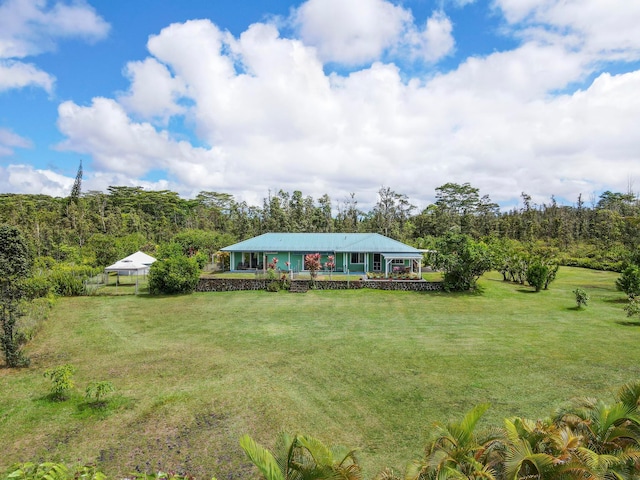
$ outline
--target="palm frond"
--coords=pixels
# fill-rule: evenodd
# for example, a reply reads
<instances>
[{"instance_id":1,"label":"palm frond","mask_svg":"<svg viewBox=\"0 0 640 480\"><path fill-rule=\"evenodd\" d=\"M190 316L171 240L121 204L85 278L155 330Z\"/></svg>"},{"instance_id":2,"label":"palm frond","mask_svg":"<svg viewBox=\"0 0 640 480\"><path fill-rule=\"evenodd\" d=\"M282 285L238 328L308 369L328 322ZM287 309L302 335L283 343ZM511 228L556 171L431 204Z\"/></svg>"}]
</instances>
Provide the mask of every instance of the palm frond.
<instances>
[{"instance_id":1,"label":"palm frond","mask_svg":"<svg viewBox=\"0 0 640 480\"><path fill-rule=\"evenodd\" d=\"M399 476L394 470L388 467L386 467L376 475L373 479L374 480L403 480L403 477ZM409 480L405 478L404 480Z\"/></svg>"},{"instance_id":2,"label":"palm frond","mask_svg":"<svg viewBox=\"0 0 640 480\"><path fill-rule=\"evenodd\" d=\"M486 403L484 404L480 404L473 408L465 415L460 423L455 426L459 426L459 432L461 437L464 441L468 443L471 439L474 433L476 425L484 413L490 408L490 404Z\"/></svg>"},{"instance_id":3,"label":"palm frond","mask_svg":"<svg viewBox=\"0 0 640 480\"><path fill-rule=\"evenodd\" d=\"M317 465L333 465L333 456L331 450L319 440L312 437L299 435L297 438L298 445L307 450Z\"/></svg>"},{"instance_id":4,"label":"palm frond","mask_svg":"<svg viewBox=\"0 0 640 480\"><path fill-rule=\"evenodd\" d=\"M531 450L531 446L527 442L522 440L518 440L510 445L505 464L506 476L507 480L516 480L521 477L521 473L528 477L532 475L538 478L546 478L547 471L551 470L554 465L554 457L544 453L535 453Z\"/></svg>"},{"instance_id":5,"label":"palm frond","mask_svg":"<svg viewBox=\"0 0 640 480\"><path fill-rule=\"evenodd\" d=\"M258 468L266 480L285 480L285 475L279 464L276 460L272 453L257 443L248 435L243 435L240 439L240 445L254 465Z\"/></svg>"},{"instance_id":6,"label":"palm frond","mask_svg":"<svg viewBox=\"0 0 640 480\"><path fill-rule=\"evenodd\" d=\"M630 382L623 385L619 390L617 396L618 401L630 408L637 411L640 405L640 382Z\"/></svg>"}]
</instances>

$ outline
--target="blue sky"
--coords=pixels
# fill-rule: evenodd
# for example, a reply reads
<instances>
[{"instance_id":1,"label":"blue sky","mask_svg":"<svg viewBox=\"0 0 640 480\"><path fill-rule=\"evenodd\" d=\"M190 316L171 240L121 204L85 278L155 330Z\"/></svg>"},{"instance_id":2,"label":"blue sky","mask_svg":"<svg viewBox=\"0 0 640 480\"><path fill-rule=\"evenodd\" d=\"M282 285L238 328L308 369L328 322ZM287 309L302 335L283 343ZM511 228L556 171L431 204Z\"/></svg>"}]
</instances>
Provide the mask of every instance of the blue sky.
<instances>
[{"instance_id":1,"label":"blue sky","mask_svg":"<svg viewBox=\"0 0 640 480\"><path fill-rule=\"evenodd\" d=\"M406 195L421 208L434 200L435 188L447 182L470 183L506 207L515 204L523 191L542 204L553 195L569 205L579 196L592 199L604 190L625 191L640 177L640 94L640 2L621 0L370 0L244 1L166 0L106 1L0 0L0 191L68 196L80 159L84 162L84 190L104 190L110 185L140 185L149 189L171 189L188 198L203 190L224 191L256 205L272 190L299 190L316 198L327 192L337 204L354 191L361 206L371 205L382 185Z\"/></svg>"}]
</instances>

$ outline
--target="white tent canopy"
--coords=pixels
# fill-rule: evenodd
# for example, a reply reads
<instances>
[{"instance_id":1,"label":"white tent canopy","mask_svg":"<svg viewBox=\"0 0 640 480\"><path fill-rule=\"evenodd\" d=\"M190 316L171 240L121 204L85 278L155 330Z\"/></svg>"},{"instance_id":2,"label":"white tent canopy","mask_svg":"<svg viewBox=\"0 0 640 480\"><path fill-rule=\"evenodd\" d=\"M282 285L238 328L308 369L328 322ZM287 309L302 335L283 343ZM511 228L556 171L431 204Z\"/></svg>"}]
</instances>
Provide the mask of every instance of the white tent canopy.
<instances>
[{"instance_id":1,"label":"white tent canopy","mask_svg":"<svg viewBox=\"0 0 640 480\"><path fill-rule=\"evenodd\" d=\"M118 275L133 275L148 274L150 265L157 260L156 259L142 252L139 251L118 261L112 265L105 268L105 272L117 272Z\"/></svg>"}]
</instances>

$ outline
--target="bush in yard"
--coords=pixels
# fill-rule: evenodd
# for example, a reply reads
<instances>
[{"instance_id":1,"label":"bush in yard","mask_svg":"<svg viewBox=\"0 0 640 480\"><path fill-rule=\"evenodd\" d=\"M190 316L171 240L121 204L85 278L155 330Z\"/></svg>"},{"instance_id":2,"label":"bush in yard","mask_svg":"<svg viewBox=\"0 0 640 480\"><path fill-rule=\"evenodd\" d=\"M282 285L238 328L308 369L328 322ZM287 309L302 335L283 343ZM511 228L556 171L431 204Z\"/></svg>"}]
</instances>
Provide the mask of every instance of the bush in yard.
<instances>
[{"instance_id":1,"label":"bush in yard","mask_svg":"<svg viewBox=\"0 0 640 480\"><path fill-rule=\"evenodd\" d=\"M98 406L103 405L106 403L105 397L110 393L114 391L115 389L112 383L107 381L100 381L96 382L91 382L87 387L85 391L85 396L88 400L92 398L94 401L93 403Z\"/></svg>"},{"instance_id":2,"label":"bush in yard","mask_svg":"<svg viewBox=\"0 0 640 480\"><path fill-rule=\"evenodd\" d=\"M69 364L59 366L49 369L44 372L44 377L51 379L52 383L50 391L52 399L62 401L67 399L70 391L74 388L73 375L75 372L75 367Z\"/></svg>"},{"instance_id":3,"label":"bush in yard","mask_svg":"<svg viewBox=\"0 0 640 480\"><path fill-rule=\"evenodd\" d=\"M526 279L530 286L534 287L536 292L538 292L542 289L544 285L549 272L549 267L541 262L533 262L528 268L526 272Z\"/></svg>"},{"instance_id":4,"label":"bush in yard","mask_svg":"<svg viewBox=\"0 0 640 480\"><path fill-rule=\"evenodd\" d=\"M267 284L266 290L269 292L276 292L280 291L281 287L280 281L276 280L274 280Z\"/></svg>"},{"instance_id":5,"label":"bush in yard","mask_svg":"<svg viewBox=\"0 0 640 480\"><path fill-rule=\"evenodd\" d=\"M634 317L640 315L640 297L630 297L628 303L624 308L628 318L629 317Z\"/></svg>"},{"instance_id":6,"label":"bush in yard","mask_svg":"<svg viewBox=\"0 0 640 480\"><path fill-rule=\"evenodd\" d=\"M151 265L149 273L149 291L153 294L177 294L192 293L195 289L199 279L200 273L200 269L196 260L182 255L175 255L155 262Z\"/></svg>"},{"instance_id":7,"label":"bush in yard","mask_svg":"<svg viewBox=\"0 0 640 480\"><path fill-rule=\"evenodd\" d=\"M547 290L549 285L556 277L559 265L550 263L541 259L534 259L529 265L526 271L526 279L530 286L534 286L536 293L543 289Z\"/></svg>"},{"instance_id":8,"label":"bush in yard","mask_svg":"<svg viewBox=\"0 0 640 480\"><path fill-rule=\"evenodd\" d=\"M590 298L586 291L584 289L580 288L576 288L573 292L575 296L576 303L578 308L586 307Z\"/></svg>"},{"instance_id":9,"label":"bush in yard","mask_svg":"<svg viewBox=\"0 0 640 480\"><path fill-rule=\"evenodd\" d=\"M616 289L625 293L630 297L635 297L640 295L640 267L633 264L625 268L618 279L616 281Z\"/></svg>"},{"instance_id":10,"label":"bush in yard","mask_svg":"<svg viewBox=\"0 0 640 480\"><path fill-rule=\"evenodd\" d=\"M484 243L475 241L468 235L449 232L450 233L436 241L436 252L433 257L433 264L435 268L443 271L443 284L445 291L462 291L475 289L478 278L492 268L492 259L489 249Z\"/></svg>"}]
</instances>

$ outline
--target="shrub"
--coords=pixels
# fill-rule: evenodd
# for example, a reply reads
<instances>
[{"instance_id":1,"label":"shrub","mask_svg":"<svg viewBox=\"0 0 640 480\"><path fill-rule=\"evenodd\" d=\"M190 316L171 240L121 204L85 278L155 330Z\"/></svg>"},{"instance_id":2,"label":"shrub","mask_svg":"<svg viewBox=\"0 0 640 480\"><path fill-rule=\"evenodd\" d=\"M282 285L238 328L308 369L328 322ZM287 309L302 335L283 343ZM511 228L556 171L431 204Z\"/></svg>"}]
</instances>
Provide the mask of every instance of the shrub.
<instances>
[{"instance_id":1,"label":"shrub","mask_svg":"<svg viewBox=\"0 0 640 480\"><path fill-rule=\"evenodd\" d=\"M474 289L480 276L491 269L492 263L491 255L486 245L480 242L476 242L468 235L453 233L449 233L445 237L438 239L433 262L434 267L443 271L443 286L446 291L462 291Z\"/></svg>"},{"instance_id":2,"label":"shrub","mask_svg":"<svg viewBox=\"0 0 640 480\"><path fill-rule=\"evenodd\" d=\"M558 264L550 264L542 260L538 259L530 263L526 271L526 279L530 286L534 286L536 293L542 289L547 289L549 284L555 279L559 268Z\"/></svg>"},{"instance_id":3,"label":"shrub","mask_svg":"<svg viewBox=\"0 0 640 480\"><path fill-rule=\"evenodd\" d=\"M53 286L51 281L49 277L45 275L35 275L25 280L24 285L26 297L29 299L33 299L45 297L51 292Z\"/></svg>"},{"instance_id":4,"label":"shrub","mask_svg":"<svg viewBox=\"0 0 640 480\"><path fill-rule=\"evenodd\" d=\"M276 280L274 280L267 284L266 290L269 292L276 292L280 291L280 281Z\"/></svg>"},{"instance_id":5,"label":"shrub","mask_svg":"<svg viewBox=\"0 0 640 480\"><path fill-rule=\"evenodd\" d=\"M640 295L640 268L636 265L630 265L624 269L620 277L616 281L616 289L625 293L630 297L635 297Z\"/></svg>"},{"instance_id":6,"label":"shrub","mask_svg":"<svg viewBox=\"0 0 640 480\"><path fill-rule=\"evenodd\" d=\"M305 269L309 271L313 281L317 276L317 272L322 268L321 261L321 256L319 252L314 254L309 254L305 255L304 260L304 265Z\"/></svg>"},{"instance_id":7,"label":"shrub","mask_svg":"<svg viewBox=\"0 0 640 480\"><path fill-rule=\"evenodd\" d=\"M115 390L115 389L112 383L107 381L101 381L97 382L91 382L87 387L85 391L85 396L87 399L92 398L94 399L94 403L99 404L103 404L107 395Z\"/></svg>"},{"instance_id":8,"label":"shrub","mask_svg":"<svg viewBox=\"0 0 640 480\"><path fill-rule=\"evenodd\" d=\"M154 262L150 267L149 276L149 291L153 294L170 294L191 293L196 289L200 274L200 270L195 259L187 257L183 255L178 255Z\"/></svg>"},{"instance_id":9,"label":"shrub","mask_svg":"<svg viewBox=\"0 0 640 480\"><path fill-rule=\"evenodd\" d=\"M640 297L630 297L628 303L624 308L625 311L628 317L632 317L640 315Z\"/></svg>"},{"instance_id":10,"label":"shrub","mask_svg":"<svg viewBox=\"0 0 640 480\"><path fill-rule=\"evenodd\" d=\"M573 292L575 294L575 298L576 302L578 308L582 308L584 306L586 307L590 298L586 291L584 289L580 288L576 288Z\"/></svg>"},{"instance_id":11,"label":"shrub","mask_svg":"<svg viewBox=\"0 0 640 480\"><path fill-rule=\"evenodd\" d=\"M75 372L75 367L69 364L59 366L49 369L44 372L44 378L51 378L52 384L50 391L52 398L62 401L67 399L70 391L74 388L73 375Z\"/></svg>"},{"instance_id":12,"label":"shrub","mask_svg":"<svg viewBox=\"0 0 640 480\"><path fill-rule=\"evenodd\" d=\"M529 266L526 272L526 279L530 286L534 287L536 292L540 291L544 285L548 274L549 268L545 265L539 262L535 262Z\"/></svg>"},{"instance_id":13,"label":"shrub","mask_svg":"<svg viewBox=\"0 0 640 480\"><path fill-rule=\"evenodd\" d=\"M14 465L7 474L6 479L17 480L107 480L106 475L97 469L96 465L86 465L78 466L73 469L69 469L66 465L60 463L48 462L37 464L30 462Z\"/></svg>"}]
</instances>

